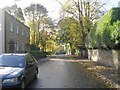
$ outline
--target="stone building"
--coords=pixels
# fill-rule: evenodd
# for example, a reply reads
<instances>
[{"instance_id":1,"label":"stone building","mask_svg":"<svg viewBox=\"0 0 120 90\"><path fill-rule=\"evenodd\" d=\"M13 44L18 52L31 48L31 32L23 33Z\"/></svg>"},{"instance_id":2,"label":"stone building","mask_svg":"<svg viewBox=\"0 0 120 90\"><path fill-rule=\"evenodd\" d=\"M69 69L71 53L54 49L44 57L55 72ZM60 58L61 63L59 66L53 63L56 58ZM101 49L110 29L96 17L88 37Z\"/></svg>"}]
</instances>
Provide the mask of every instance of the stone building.
<instances>
[{"instance_id":1,"label":"stone building","mask_svg":"<svg viewBox=\"0 0 120 90\"><path fill-rule=\"evenodd\" d=\"M29 46L30 42L30 37L29 35L30 31L29 27L28 27L24 24L15 18L11 15L9 14L5 11L1 9L0 12L0 54L3 53L18 53L29 52L30 49L29 48L30 44Z\"/></svg>"}]
</instances>

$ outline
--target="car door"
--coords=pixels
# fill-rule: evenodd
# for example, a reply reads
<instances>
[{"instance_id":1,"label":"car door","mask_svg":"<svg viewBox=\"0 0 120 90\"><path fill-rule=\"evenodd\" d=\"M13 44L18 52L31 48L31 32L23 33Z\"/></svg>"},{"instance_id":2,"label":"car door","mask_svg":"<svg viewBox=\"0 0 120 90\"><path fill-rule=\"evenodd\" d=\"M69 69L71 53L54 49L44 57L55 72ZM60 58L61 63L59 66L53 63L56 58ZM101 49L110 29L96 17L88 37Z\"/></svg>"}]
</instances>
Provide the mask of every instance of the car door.
<instances>
[{"instance_id":1,"label":"car door","mask_svg":"<svg viewBox=\"0 0 120 90\"><path fill-rule=\"evenodd\" d=\"M26 76L25 74L26 83L30 83L28 82L30 81L32 76L33 76L33 70L32 72L33 68L32 62L31 55L28 54L26 57Z\"/></svg>"},{"instance_id":2,"label":"car door","mask_svg":"<svg viewBox=\"0 0 120 90\"><path fill-rule=\"evenodd\" d=\"M30 60L32 61L30 61L32 65L31 68L31 74L32 72L31 76L32 74L31 78L34 77L34 76L36 72L37 65L36 64L35 59L31 54L30 56Z\"/></svg>"}]
</instances>

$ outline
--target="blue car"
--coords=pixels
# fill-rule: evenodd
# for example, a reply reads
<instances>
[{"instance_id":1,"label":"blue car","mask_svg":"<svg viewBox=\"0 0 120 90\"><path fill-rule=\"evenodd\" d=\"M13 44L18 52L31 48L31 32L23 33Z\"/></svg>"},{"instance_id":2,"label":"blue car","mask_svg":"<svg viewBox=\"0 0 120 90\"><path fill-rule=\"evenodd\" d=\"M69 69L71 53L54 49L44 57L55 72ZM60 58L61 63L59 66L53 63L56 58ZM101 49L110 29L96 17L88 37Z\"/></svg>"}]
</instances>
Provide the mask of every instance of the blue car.
<instances>
[{"instance_id":1,"label":"blue car","mask_svg":"<svg viewBox=\"0 0 120 90\"><path fill-rule=\"evenodd\" d=\"M34 78L35 79L37 79L38 75L38 64L35 58L30 54L26 53L27 54L1 54L0 57L0 86L3 88L25 88L28 83Z\"/></svg>"}]
</instances>

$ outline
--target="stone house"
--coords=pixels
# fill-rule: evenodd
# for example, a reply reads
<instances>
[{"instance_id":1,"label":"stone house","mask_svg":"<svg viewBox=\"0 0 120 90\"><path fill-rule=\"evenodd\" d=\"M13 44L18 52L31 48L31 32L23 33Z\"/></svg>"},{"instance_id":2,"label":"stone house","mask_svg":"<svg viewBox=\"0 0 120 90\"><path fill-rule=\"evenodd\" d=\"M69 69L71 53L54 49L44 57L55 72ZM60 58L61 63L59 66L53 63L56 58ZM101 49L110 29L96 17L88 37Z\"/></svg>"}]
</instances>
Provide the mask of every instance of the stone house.
<instances>
[{"instance_id":1,"label":"stone house","mask_svg":"<svg viewBox=\"0 0 120 90\"><path fill-rule=\"evenodd\" d=\"M1 9L0 12L0 54L3 53L18 53L29 52L30 48L30 37L29 35L30 31L29 27L28 27L24 24L15 18L11 15L9 14L5 11Z\"/></svg>"}]
</instances>

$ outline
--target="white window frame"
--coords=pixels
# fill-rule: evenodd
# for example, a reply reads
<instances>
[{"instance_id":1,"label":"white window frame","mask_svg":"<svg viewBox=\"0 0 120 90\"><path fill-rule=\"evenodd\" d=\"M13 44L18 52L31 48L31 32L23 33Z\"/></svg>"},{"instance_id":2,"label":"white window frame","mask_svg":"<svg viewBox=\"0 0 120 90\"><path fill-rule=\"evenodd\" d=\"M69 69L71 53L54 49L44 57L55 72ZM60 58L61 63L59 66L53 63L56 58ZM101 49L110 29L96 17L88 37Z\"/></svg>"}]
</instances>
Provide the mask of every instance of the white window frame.
<instances>
[{"instance_id":1,"label":"white window frame","mask_svg":"<svg viewBox=\"0 0 120 90\"><path fill-rule=\"evenodd\" d=\"M16 33L19 34L19 26L17 24L17 29Z\"/></svg>"}]
</instances>

